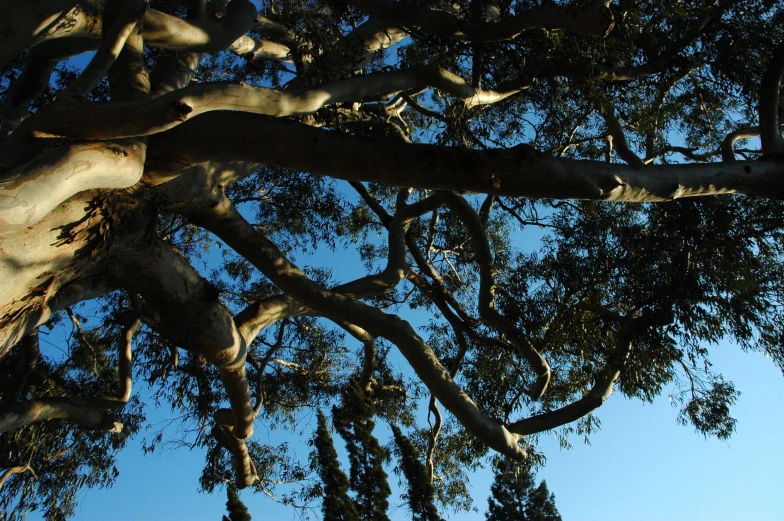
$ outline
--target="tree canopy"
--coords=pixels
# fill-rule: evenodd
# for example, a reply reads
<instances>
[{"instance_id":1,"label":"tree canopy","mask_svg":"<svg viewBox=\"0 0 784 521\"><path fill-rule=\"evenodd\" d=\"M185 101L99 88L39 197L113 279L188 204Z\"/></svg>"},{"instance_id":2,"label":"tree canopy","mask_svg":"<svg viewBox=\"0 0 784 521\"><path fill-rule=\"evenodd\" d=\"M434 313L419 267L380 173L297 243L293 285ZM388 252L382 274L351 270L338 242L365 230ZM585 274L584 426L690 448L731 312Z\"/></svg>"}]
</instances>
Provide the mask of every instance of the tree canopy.
<instances>
[{"instance_id":1,"label":"tree canopy","mask_svg":"<svg viewBox=\"0 0 784 521\"><path fill-rule=\"evenodd\" d=\"M227 485L259 491L296 506L313 497L311 464L252 435L257 425L313 433L317 407L363 407L362 415L335 424L370 464L356 472L385 473L380 454L395 454L405 471L422 478L410 455L418 453L438 507L468 508L465 472L497 454L515 461L538 460L538 433L587 436L599 425L598 409L613 391L648 402L667 389L681 408L680 421L707 435L729 438L736 426L730 409L739 391L710 365L710 347L726 337L784 367L782 243L784 168L780 89L784 68L784 5L771 0L260 0L0 0L0 433L0 506L14 516L38 507L52 520L73 514L78 489L113 484L116 454L144 425L148 407L166 406L180 422L178 442L203 452L206 462L198 484L208 492ZM393 426L398 445L372 446L370 431L378 423ZM62 352L41 345L39 336L54 329L70 332ZM145 438L150 452L173 440L160 431ZM348 279L332 274L348 263L365 268ZM276 496L280 483L302 483L302 488ZM430 513L427 497L415 507Z\"/></svg>"}]
</instances>

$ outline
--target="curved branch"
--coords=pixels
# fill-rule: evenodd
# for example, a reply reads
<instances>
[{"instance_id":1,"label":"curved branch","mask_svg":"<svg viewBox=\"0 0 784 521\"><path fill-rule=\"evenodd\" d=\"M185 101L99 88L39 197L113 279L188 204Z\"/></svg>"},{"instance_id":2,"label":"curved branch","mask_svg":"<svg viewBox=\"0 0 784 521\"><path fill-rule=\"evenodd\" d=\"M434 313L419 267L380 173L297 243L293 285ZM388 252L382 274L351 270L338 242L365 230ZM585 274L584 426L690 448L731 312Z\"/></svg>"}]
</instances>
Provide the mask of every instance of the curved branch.
<instances>
[{"instance_id":1,"label":"curved branch","mask_svg":"<svg viewBox=\"0 0 784 521\"><path fill-rule=\"evenodd\" d=\"M63 60L94 49L99 45L97 40L86 38L64 38L54 41L44 42L32 48L29 53L22 73L11 85L6 93L6 100L0 107L0 116L2 120L3 135L7 135L15 129L27 115L31 103L40 97L49 85L52 72L57 64Z\"/></svg>"},{"instance_id":2,"label":"curved branch","mask_svg":"<svg viewBox=\"0 0 784 521\"><path fill-rule=\"evenodd\" d=\"M245 365L246 345L234 324L232 314L218 299L218 295L214 288L196 272L188 262L166 244L158 240L148 243L142 239L142 244L135 244L133 240L119 246L112 253L112 260L109 270L111 275L132 292L141 295L143 314L147 323L172 341L187 350L202 355L217 367L234 414L234 435L242 439L252 435L254 414Z\"/></svg>"},{"instance_id":3,"label":"curved branch","mask_svg":"<svg viewBox=\"0 0 784 521\"><path fill-rule=\"evenodd\" d=\"M34 469L28 463L22 466L17 466L8 468L0 477L0 490L8 480L8 479L14 475L21 474L25 472L29 472L36 481L38 477Z\"/></svg>"},{"instance_id":4,"label":"curved branch","mask_svg":"<svg viewBox=\"0 0 784 521\"><path fill-rule=\"evenodd\" d=\"M205 17L189 21L151 9L145 13L143 37L146 45L179 52L203 53L219 52L226 49L241 36L250 30L256 20L256 8L250 0L234 0L230 3L226 15L216 21Z\"/></svg>"},{"instance_id":5,"label":"curved branch","mask_svg":"<svg viewBox=\"0 0 784 521\"><path fill-rule=\"evenodd\" d=\"M743 127L728 134L722 142L720 146L721 155L724 162L731 162L736 161L734 146L735 141L741 139L745 139L758 136L760 135L760 127L756 126L751 126L749 127Z\"/></svg>"},{"instance_id":6,"label":"curved branch","mask_svg":"<svg viewBox=\"0 0 784 521\"><path fill-rule=\"evenodd\" d=\"M259 477L257 473L255 465L250 457L245 439L239 438L234 435L234 428L232 422L234 415L230 409L219 409L214 415L215 424L211 432L213 437L218 443L232 454L234 464L235 478L235 484L239 489L243 489L254 484L259 481Z\"/></svg>"},{"instance_id":7,"label":"curved branch","mask_svg":"<svg viewBox=\"0 0 784 521\"><path fill-rule=\"evenodd\" d=\"M621 328L618 334L612 362L608 364L591 389L584 397L561 408L512 423L507 426L510 431L520 435L528 435L552 429L580 419L602 405L612 393L615 382L618 380L631 352L633 336L639 326L637 319L627 319Z\"/></svg>"},{"instance_id":8,"label":"curved branch","mask_svg":"<svg viewBox=\"0 0 784 521\"><path fill-rule=\"evenodd\" d=\"M442 191L439 196L464 224L471 238L480 272L479 300L478 305L480 316L488 322L498 331L504 335L522 357L526 360L537 376L537 381L529 393L532 399L539 399L546 392L551 376L551 371L548 363L527 338L503 315L495 307L494 299L495 287L495 264L487 237L481 220L465 199L452 192Z\"/></svg>"},{"instance_id":9,"label":"curved branch","mask_svg":"<svg viewBox=\"0 0 784 521\"><path fill-rule=\"evenodd\" d=\"M77 193L96 188L127 188L137 183L143 175L146 145L137 141L132 142L110 141L84 143L56 148L5 174L0 177L0 234L6 234L26 228L39 221L64 201Z\"/></svg>"},{"instance_id":10,"label":"curved branch","mask_svg":"<svg viewBox=\"0 0 784 521\"><path fill-rule=\"evenodd\" d=\"M620 158L630 165L641 166L645 164L641 158L630 149L623 129L619 121L615 115L614 110L611 106L606 108L601 112L607 126L607 130L612 141L612 145Z\"/></svg>"},{"instance_id":11,"label":"curved branch","mask_svg":"<svg viewBox=\"0 0 784 521\"><path fill-rule=\"evenodd\" d=\"M485 416L471 399L455 384L428 345L420 338L409 324L398 317L385 314L376 308L327 290L309 279L294 265L290 263L275 245L270 242L247 222L227 200L223 204L212 207L209 215L202 214L199 219L202 226L214 233L241 255L247 259L286 293L303 302L324 316L356 324L374 336L381 336L393 342L407 359L421 380L470 432L492 448L511 457L522 458L526 455L513 436L499 423Z\"/></svg>"},{"instance_id":12,"label":"curved branch","mask_svg":"<svg viewBox=\"0 0 784 521\"><path fill-rule=\"evenodd\" d=\"M80 100L88 95L98 84L119 56L126 42L140 21L146 9L147 0L127 0L117 15L112 26L103 37L100 47L79 77L75 80L60 94L58 101L66 100L71 101Z\"/></svg>"}]
</instances>

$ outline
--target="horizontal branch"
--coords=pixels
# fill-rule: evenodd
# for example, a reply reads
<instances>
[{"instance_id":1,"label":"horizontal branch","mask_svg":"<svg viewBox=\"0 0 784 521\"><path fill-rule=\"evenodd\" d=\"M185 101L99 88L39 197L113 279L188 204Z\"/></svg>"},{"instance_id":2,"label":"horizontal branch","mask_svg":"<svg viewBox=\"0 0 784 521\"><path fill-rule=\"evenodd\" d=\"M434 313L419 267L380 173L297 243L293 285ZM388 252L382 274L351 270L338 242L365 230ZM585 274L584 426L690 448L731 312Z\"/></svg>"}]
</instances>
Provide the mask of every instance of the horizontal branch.
<instances>
[{"instance_id":1,"label":"horizontal branch","mask_svg":"<svg viewBox=\"0 0 784 521\"><path fill-rule=\"evenodd\" d=\"M314 88L290 91L284 91L241 83L220 82L197 84L165 94L149 101L133 102L91 103L64 106L58 105L50 106L28 119L16 132L28 132L37 137L64 137L101 140L150 135L165 131L205 113L215 111L237 111L277 117L296 116L310 114L330 104L358 101L366 98L390 96L402 91L417 91L429 88L436 88L464 101L469 106L493 103L520 91L516 88L501 92L473 88L460 77L444 69L429 66L398 71L374 73L328 83Z\"/></svg>"},{"instance_id":2,"label":"horizontal branch","mask_svg":"<svg viewBox=\"0 0 784 521\"><path fill-rule=\"evenodd\" d=\"M102 430L109 432L121 432L122 424L107 419L105 413L111 409L125 404L109 399L87 400L75 400L63 398L46 398L25 401L0 410L0 434L22 427L31 423L57 419L66 419L86 428Z\"/></svg>"},{"instance_id":3,"label":"horizontal branch","mask_svg":"<svg viewBox=\"0 0 784 521\"><path fill-rule=\"evenodd\" d=\"M532 198L583 199L634 202L658 202L687 197L740 193L778 199L784 197L784 165L774 161L634 166L560 158L544 155L526 145L505 149L472 150L437 145L411 144L362 138L247 114L212 113L151 139L148 166L151 171L173 171L210 160L224 158L255 161L350 181L376 182L389 186L450 190Z\"/></svg>"}]
</instances>

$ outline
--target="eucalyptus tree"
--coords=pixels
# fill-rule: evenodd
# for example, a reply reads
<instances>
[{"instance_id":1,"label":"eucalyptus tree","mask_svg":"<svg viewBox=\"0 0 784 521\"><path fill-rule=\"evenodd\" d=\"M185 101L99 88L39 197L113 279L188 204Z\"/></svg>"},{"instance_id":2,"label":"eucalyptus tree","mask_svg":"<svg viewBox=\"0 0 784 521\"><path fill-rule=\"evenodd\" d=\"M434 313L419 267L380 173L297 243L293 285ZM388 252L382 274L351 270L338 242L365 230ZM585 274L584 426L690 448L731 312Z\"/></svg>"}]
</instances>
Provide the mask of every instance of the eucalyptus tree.
<instances>
[{"instance_id":1,"label":"eucalyptus tree","mask_svg":"<svg viewBox=\"0 0 784 521\"><path fill-rule=\"evenodd\" d=\"M49 508L50 518L70 513L79 486L111 484L115 453L145 420L131 384L146 380L151 400L178 410L188 442L207 454L200 485L208 491L228 481L272 493L276 483L302 480L307 470L285 450L252 439L255 423L295 426L308 409L337 401L352 378L372 397L378 418L409 427L440 501L456 504L466 495L457 476L491 449L517 461L535 455L536 434L545 431L589 433L597 424L593 413L616 387L627 396L650 400L674 381L684 421L707 433L729 437L735 424L728 410L737 394L731 383L710 371L709 346L725 336L782 364L781 196L784 191L784 146L779 119L784 56L782 4L768 0L618 1L489 0L421 1L371 0L212 0L34 0L0 3L2 86L0 166L0 351L2 359L3 506ZM298 267L318 245L366 263L367 275L337 282L326 265ZM58 323L73 324L67 352L61 356L39 350L39 336ZM410 307L433 319L419 331L398 315ZM410 379L389 363L392 348L408 360ZM417 427L412 407L427 402L430 424ZM520 229L542 240L540 247L518 248ZM93 51L84 68L69 59ZM147 440L150 450L166 439L161 433Z\"/></svg>"}]
</instances>

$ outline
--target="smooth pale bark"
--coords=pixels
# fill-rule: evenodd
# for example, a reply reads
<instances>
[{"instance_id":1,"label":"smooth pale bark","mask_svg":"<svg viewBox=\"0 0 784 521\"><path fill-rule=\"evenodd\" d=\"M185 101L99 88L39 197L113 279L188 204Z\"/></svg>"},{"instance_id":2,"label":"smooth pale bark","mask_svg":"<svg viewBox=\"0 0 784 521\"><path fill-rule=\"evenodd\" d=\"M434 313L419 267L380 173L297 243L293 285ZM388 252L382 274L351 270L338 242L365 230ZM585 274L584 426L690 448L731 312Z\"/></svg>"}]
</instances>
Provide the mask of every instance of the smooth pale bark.
<instances>
[{"instance_id":1,"label":"smooth pale bark","mask_svg":"<svg viewBox=\"0 0 784 521\"><path fill-rule=\"evenodd\" d=\"M68 37L84 38L100 40L102 35L105 0L28 0L21 9L19 3L8 0L1 0L0 5L0 67L4 67L26 47L46 41ZM197 21L188 21L148 8L144 18L144 39L146 45L182 52L217 52L225 49L251 28L256 20L256 7L248 0L234 0L226 16L217 21L204 18Z\"/></svg>"},{"instance_id":2,"label":"smooth pale bark","mask_svg":"<svg viewBox=\"0 0 784 521\"><path fill-rule=\"evenodd\" d=\"M732 162L736 160L734 149L734 143L738 140L743 139L747 139L752 137L756 137L760 135L760 127L755 126L741 128L728 134L722 142L720 146L721 157L724 162Z\"/></svg>"},{"instance_id":3,"label":"smooth pale bark","mask_svg":"<svg viewBox=\"0 0 784 521\"><path fill-rule=\"evenodd\" d=\"M143 297L143 314L146 323L183 348L202 355L219 369L234 415L233 431L236 437L244 438L252 435L254 418L245 366L246 346L234 323L231 313L218 299L218 292L197 273L187 260L159 240L148 241L139 236L140 243L128 242L119 245L113 250L108 269L111 276L123 286Z\"/></svg>"},{"instance_id":4,"label":"smooth pale bark","mask_svg":"<svg viewBox=\"0 0 784 521\"><path fill-rule=\"evenodd\" d=\"M638 331L639 324L638 319L628 319L623 325L617 336L615 351L611 361L597 379L593 387L581 398L561 408L520 420L507 426L510 431L520 435L528 435L553 429L580 419L598 408L607 400L612 393L615 384L620 377L631 352L634 333Z\"/></svg>"},{"instance_id":5,"label":"smooth pale bark","mask_svg":"<svg viewBox=\"0 0 784 521\"><path fill-rule=\"evenodd\" d=\"M59 97L58 101L66 100L70 97L80 100L88 95L98 84L119 56L126 42L136 28L146 8L147 0L127 0L116 17L111 27L105 34L100 46L88 65L84 69L79 77L66 87Z\"/></svg>"},{"instance_id":6,"label":"smooth pale bark","mask_svg":"<svg viewBox=\"0 0 784 521\"><path fill-rule=\"evenodd\" d=\"M612 107L608 107L602 114L607 126L607 129L610 136L612 145L618 156L628 164L640 166L643 165L643 160L631 150L626 139L624 130L616 116Z\"/></svg>"},{"instance_id":7,"label":"smooth pale bark","mask_svg":"<svg viewBox=\"0 0 784 521\"><path fill-rule=\"evenodd\" d=\"M254 38L246 35L243 35L230 45L227 50L244 57L248 59L256 59L263 58L276 60L291 63L292 59L291 49L287 46L276 42Z\"/></svg>"},{"instance_id":8,"label":"smooth pale bark","mask_svg":"<svg viewBox=\"0 0 784 521\"><path fill-rule=\"evenodd\" d=\"M437 67L426 66L408 70L376 73L328 83L316 88L291 91L284 91L239 83L215 83L195 84L143 102L89 103L71 106L56 105L48 107L29 119L18 129L17 133L28 132L37 137L62 137L105 140L156 134L172 128L205 113L216 111L238 111L277 117L296 116L310 114L328 105L344 102L358 101L370 97L387 97L402 91L418 91L428 88L437 88L465 101L467 106L493 103L520 91L516 89L503 92L473 88L460 77ZM0 146L0 154L14 145L11 141Z\"/></svg>"},{"instance_id":9,"label":"smooth pale bark","mask_svg":"<svg viewBox=\"0 0 784 521\"><path fill-rule=\"evenodd\" d=\"M377 182L389 186L439 189L533 198L581 199L633 202L661 202L679 198L738 193L778 199L784 197L784 165L774 161L762 161L698 164L634 166L575 160L546 156L525 145L507 149L472 150L434 145L410 144L355 137L247 114L213 113L204 116L151 139L148 167L151 171L173 171L210 160L227 158L254 161L351 181Z\"/></svg>"},{"instance_id":10,"label":"smooth pale bark","mask_svg":"<svg viewBox=\"0 0 784 521\"><path fill-rule=\"evenodd\" d=\"M106 411L117 406L110 400L73 400L62 398L50 398L22 402L0 410L0 433L7 432L35 422L49 421L55 419L65 419L75 423L85 428L103 430L109 432L121 432L123 427L121 423L112 421L106 417Z\"/></svg>"},{"instance_id":11,"label":"smooth pale bark","mask_svg":"<svg viewBox=\"0 0 784 521\"><path fill-rule=\"evenodd\" d=\"M0 177L0 235L18 231L38 222L64 201L77 193L97 188L109 189L130 187L138 182L143 175L146 144L136 141L127 143L119 142L92 142L60 147L44 154Z\"/></svg>"},{"instance_id":12,"label":"smooth pale bark","mask_svg":"<svg viewBox=\"0 0 784 521\"><path fill-rule=\"evenodd\" d=\"M218 52L228 48L233 42L250 30L256 20L256 7L248 0L233 0L225 16L216 21L206 18L189 21L151 9L146 12L144 19L144 29L143 36L146 45L174 51L203 53Z\"/></svg>"},{"instance_id":13,"label":"smooth pale bark","mask_svg":"<svg viewBox=\"0 0 784 521\"><path fill-rule=\"evenodd\" d=\"M0 490L8 480L12 476L26 472L28 472L37 480L38 478L33 468L28 464L17 466L8 468L0 477Z\"/></svg>"},{"instance_id":14,"label":"smooth pale bark","mask_svg":"<svg viewBox=\"0 0 784 521\"><path fill-rule=\"evenodd\" d=\"M138 318L134 318L124 329L118 355L119 386L114 395L90 400L79 400L64 398L42 398L15 403L0 410L0 433L19 428L31 423L59 419L65 419L87 428L104 430L110 432L120 432L123 427L121 423L111 421L106 414L110 410L123 408L130 398L132 386L132 357L131 350L133 336L140 323ZM21 343L21 349L30 349L29 340ZM35 332L36 342L35 348L37 349L37 332ZM24 339L29 339L29 334Z\"/></svg>"},{"instance_id":15,"label":"smooth pale bark","mask_svg":"<svg viewBox=\"0 0 784 521\"><path fill-rule=\"evenodd\" d=\"M48 280L49 287L62 287L59 291L51 296L47 293L41 293L38 288L34 288L26 293L21 293L18 298L9 304L0 307L0 358L2 358L30 332L50 319L53 313L80 302L104 295L117 288L96 277L76 280L72 282L60 281L55 277Z\"/></svg>"},{"instance_id":16,"label":"smooth pale bark","mask_svg":"<svg viewBox=\"0 0 784 521\"><path fill-rule=\"evenodd\" d=\"M0 68L4 67L26 47L53 35L60 35L62 31L67 28L74 30L80 29L86 32L87 27L86 18L78 16L78 12L97 13L93 2L80 2L76 0L27 0L24 4L24 8L20 9L20 3L12 0L1 0L0 5ZM100 32L91 33L91 37L100 37ZM79 9L74 8L79 5Z\"/></svg>"}]
</instances>

